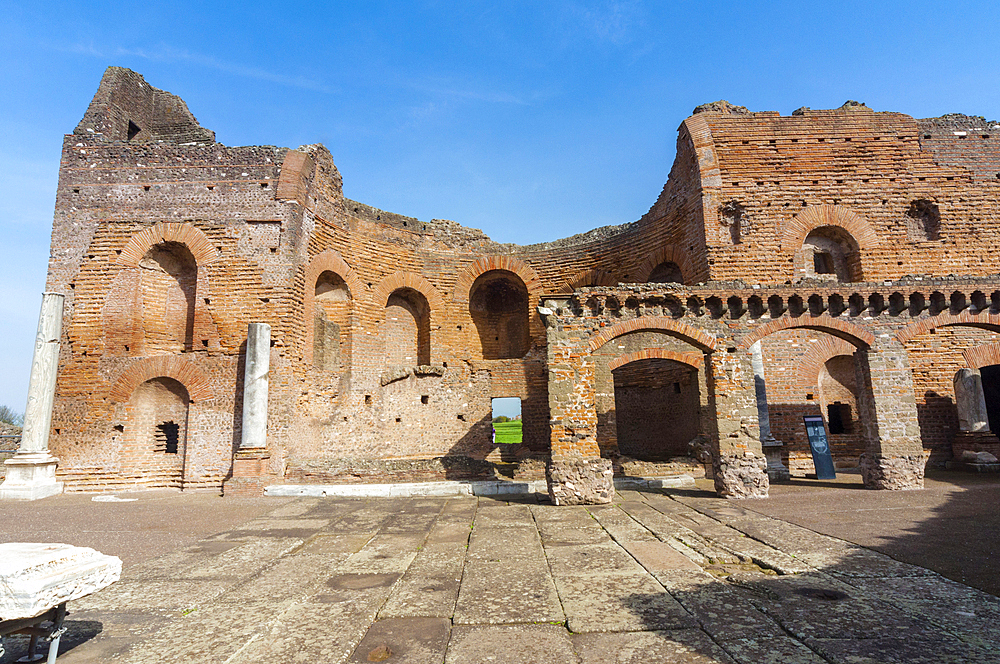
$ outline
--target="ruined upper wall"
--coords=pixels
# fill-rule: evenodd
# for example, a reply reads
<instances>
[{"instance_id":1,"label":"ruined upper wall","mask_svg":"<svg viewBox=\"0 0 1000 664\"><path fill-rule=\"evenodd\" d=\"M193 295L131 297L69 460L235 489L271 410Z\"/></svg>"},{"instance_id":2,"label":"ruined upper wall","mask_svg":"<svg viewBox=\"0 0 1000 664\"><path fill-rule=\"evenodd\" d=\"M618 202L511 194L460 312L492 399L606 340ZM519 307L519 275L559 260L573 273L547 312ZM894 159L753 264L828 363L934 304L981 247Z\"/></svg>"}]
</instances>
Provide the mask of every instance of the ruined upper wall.
<instances>
[{"instance_id":1,"label":"ruined upper wall","mask_svg":"<svg viewBox=\"0 0 1000 664\"><path fill-rule=\"evenodd\" d=\"M918 120L920 143L922 149L932 154L938 163L962 167L971 171L977 181L1000 181L1000 124L996 121L987 121L983 116L971 116L960 114L948 114L940 117Z\"/></svg>"},{"instance_id":2,"label":"ruined upper wall","mask_svg":"<svg viewBox=\"0 0 1000 664\"><path fill-rule=\"evenodd\" d=\"M119 67L109 67L105 72L97 92L83 118L74 131L77 135L97 135L108 141L118 141L139 143L162 142L179 144L192 143L215 143L215 133L200 126L183 101L179 97L149 85L141 75L128 69Z\"/></svg>"},{"instance_id":3,"label":"ruined upper wall","mask_svg":"<svg viewBox=\"0 0 1000 664\"><path fill-rule=\"evenodd\" d=\"M786 117L776 112L753 112L721 102L703 107L683 124L694 136L698 155L710 280L748 279L756 283L778 283L803 277L805 259L797 253L809 231L824 225L816 220L825 216L853 220L848 224L828 220L825 225L844 228L860 248L860 269L863 279L897 278L906 275L980 274L1000 257L991 237L1000 225L1000 185L995 164L1000 153L1000 132L979 131L974 140L959 137L955 124L981 124L978 118L919 120L905 114L874 111L855 101L836 109L818 110L803 108ZM923 233L915 221L921 210L932 210L935 218L933 232Z\"/></svg>"}]
</instances>

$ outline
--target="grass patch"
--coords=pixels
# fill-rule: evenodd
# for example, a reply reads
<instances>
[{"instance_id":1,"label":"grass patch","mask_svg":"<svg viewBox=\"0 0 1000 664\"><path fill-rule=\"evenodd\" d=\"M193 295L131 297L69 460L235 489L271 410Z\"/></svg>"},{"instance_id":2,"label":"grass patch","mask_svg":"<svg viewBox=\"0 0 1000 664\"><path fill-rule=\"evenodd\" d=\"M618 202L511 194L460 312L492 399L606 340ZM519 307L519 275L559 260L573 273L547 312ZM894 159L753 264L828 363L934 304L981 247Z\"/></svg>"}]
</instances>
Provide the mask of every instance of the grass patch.
<instances>
[{"instance_id":1,"label":"grass patch","mask_svg":"<svg viewBox=\"0 0 1000 664\"><path fill-rule=\"evenodd\" d=\"M495 442L498 444L520 444L522 441L522 421L510 421L508 422L498 422L493 424L496 433Z\"/></svg>"}]
</instances>

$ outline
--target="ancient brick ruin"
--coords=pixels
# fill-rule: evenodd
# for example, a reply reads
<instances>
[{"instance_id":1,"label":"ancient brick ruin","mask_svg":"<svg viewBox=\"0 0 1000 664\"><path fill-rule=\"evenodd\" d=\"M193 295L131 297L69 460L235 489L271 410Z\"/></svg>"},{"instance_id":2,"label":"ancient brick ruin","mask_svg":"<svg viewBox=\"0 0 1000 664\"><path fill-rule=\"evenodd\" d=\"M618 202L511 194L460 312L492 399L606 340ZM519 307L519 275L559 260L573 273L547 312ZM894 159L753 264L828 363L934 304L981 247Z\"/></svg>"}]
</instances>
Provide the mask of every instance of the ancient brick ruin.
<instances>
[{"instance_id":1,"label":"ancient brick ruin","mask_svg":"<svg viewBox=\"0 0 1000 664\"><path fill-rule=\"evenodd\" d=\"M260 492L264 485L549 476L551 494L561 503L608 501L613 473L712 471L721 496L765 496L769 487L760 440L753 354L763 359L771 431L793 471L812 466L801 416L823 415L838 467L860 467L870 488L920 487L926 464L942 464L963 449L996 451L1000 443L981 421L960 428L954 381L959 370L977 370L992 421L1000 387L1000 277L1000 125L967 115L920 120L851 102L836 110L801 109L788 117L719 103L698 108L679 128L676 161L660 197L640 220L530 247L501 244L449 220L420 221L344 198L341 176L325 147L226 147L200 126L181 99L150 86L134 71L110 67L81 123L64 141L46 290L66 295L62 346L50 444L67 491L171 486ZM241 446L248 325L271 326L265 447ZM491 397L520 397L525 441L502 449L491 441Z\"/></svg>"}]
</instances>

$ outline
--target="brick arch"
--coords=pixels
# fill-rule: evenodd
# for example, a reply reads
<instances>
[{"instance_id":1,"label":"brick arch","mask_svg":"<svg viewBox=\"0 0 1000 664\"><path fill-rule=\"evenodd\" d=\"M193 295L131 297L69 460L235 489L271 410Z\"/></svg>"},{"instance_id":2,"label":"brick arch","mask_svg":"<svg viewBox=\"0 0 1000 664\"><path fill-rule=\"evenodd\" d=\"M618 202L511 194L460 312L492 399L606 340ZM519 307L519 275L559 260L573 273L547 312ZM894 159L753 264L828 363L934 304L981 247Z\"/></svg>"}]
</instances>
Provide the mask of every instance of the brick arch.
<instances>
[{"instance_id":1,"label":"brick arch","mask_svg":"<svg viewBox=\"0 0 1000 664\"><path fill-rule=\"evenodd\" d=\"M682 337L687 341L705 350L715 350L717 345L717 339L701 330L668 317L658 316L636 318L621 322L606 328L600 333L590 339L590 351L594 352L606 343L617 337L631 332L642 331L660 331L674 334Z\"/></svg>"},{"instance_id":2,"label":"brick arch","mask_svg":"<svg viewBox=\"0 0 1000 664\"><path fill-rule=\"evenodd\" d=\"M674 262L679 268L685 283L689 283L693 277L694 271L686 252L675 245L667 244L648 256L644 262L637 268L634 275L636 283L645 283L656 267L665 262Z\"/></svg>"},{"instance_id":3,"label":"brick arch","mask_svg":"<svg viewBox=\"0 0 1000 664\"><path fill-rule=\"evenodd\" d=\"M118 378L110 390L109 398L117 402L126 402L138 386L151 379L162 377L172 378L184 386L192 402L208 401L215 398L208 375L192 362L175 355L162 355L142 359L130 364Z\"/></svg>"},{"instance_id":4,"label":"brick arch","mask_svg":"<svg viewBox=\"0 0 1000 664\"><path fill-rule=\"evenodd\" d=\"M354 271L346 262L337 251L330 249L318 254L311 259L305 270L306 297L304 298L310 305L314 294L315 282L323 272L331 271L337 274L347 283L352 299L357 299L363 290L362 283Z\"/></svg>"},{"instance_id":5,"label":"brick arch","mask_svg":"<svg viewBox=\"0 0 1000 664\"><path fill-rule=\"evenodd\" d=\"M992 343L978 346L964 350L963 355L969 367L973 369L979 369L986 366L996 365L1000 364L1000 343Z\"/></svg>"},{"instance_id":6,"label":"brick arch","mask_svg":"<svg viewBox=\"0 0 1000 664\"><path fill-rule=\"evenodd\" d=\"M962 325L981 328L1000 333L1000 314L991 314L984 312L973 314L966 310L958 314L943 313L911 323L902 329L897 331L895 336L901 343L905 343L917 336L937 327L952 325Z\"/></svg>"},{"instance_id":7,"label":"brick arch","mask_svg":"<svg viewBox=\"0 0 1000 664\"><path fill-rule=\"evenodd\" d=\"M441 312L444 308L444 301L439 292L424 276L415 273L398 271L387 276L374 288L372 298L377 305L384 307L392 293L401 288L409 288L421 293L426 299L431 311L432 316L437 312Z\"/></svg>"},{"instance_id":8,"label":"brick arch","mask_svg":"<svg viewBox=\"0 0 1000 664\"><path fill-rule=\"evenodd\" d=\"M685 353L658 348L647 348L635 352L623 354L613 359L609 363L609 370L614 370L632 362L648 359L663 359L672 360L689 366L696 369L702 369L704 365L704 356L696 353Z\"/></svg>"},{"instance_id":9,"label":"brick arch","mask_svg":"<svg viewBox=\"0 0 1000 664\"><path fill-rule=\"evenodd\" d=\"M866 348L875 343L875 335L854 323L824 315L812 317L803 316L798 318L783 317L765 324L757 328L740 341L741 347L749 347L754 343L774 333L785 329L802 328L819 330L840 338L858 348Z\"/></svg>"},{"instance_id":10,"label":"brick arch","mask_svg":"<svg viewBox=\"0 0 1000 664\"><path fill-rule=\"evenodd\" d=\"M537 298L542 293L542 283L534 269L527 263L511 256L488 256L479 258L458 275L455 287L453 301L457 303L468 303L472 286L478 277L487 272L495 270L501 270L510 272L518 276L526 287L530 295Z\"/></svg>"},{"instance_id":11,"label":"brick arch","mask_svg":"<svg viewBox=\"0 0 1000 664\"><path fill-rule=\"evenodd\" d=\"M798 373L799 386L805 390L813 389L818 383L820 372L827 361L836 356L843 355L853 355L858 348L852 344L838 337L826 336L813 343L799 362Z\"/></svg>"},{"instance_id":12,"label":"brick arch","mask_svg":"<svg viewBox=\"0 0 1000 664\"><path fill-rule=\"evenodd\" d=\"M154 225L134 234L122 250L116 262L127 267L137 268L140 261L152 247L163 242L174 242L184 244L192 254L198 265L204 265L215 261L218 257L218 252L204 233L190 223L159 222Z\"/></svg>"},{"instance_id":13,"label":"brick arch","mask_svg":"<svg viewBox=\"0 0 1000 664\"><path fill-rule=\"evenodd\" d=\"M805 208L786 224L782 234L781 245L784 250L798 251L811 231L824 226L836 226L850 233L861 249L872 249L880 244L879 237L870 223L853 210L842 206L824 204Z\"/></svg>"},{"instance_id":14,"label":"brick arch","mask_svg":"<svg viewBox=\"0 0 1000 664\"><path fill-rule=\"evenodd\" d=\"M582 270L569 278L559 292L562 293L568 293L573 291L578 288L588 286L616 286L619 280L611 274L601 269Z\"/></svg>"}]
</instances>

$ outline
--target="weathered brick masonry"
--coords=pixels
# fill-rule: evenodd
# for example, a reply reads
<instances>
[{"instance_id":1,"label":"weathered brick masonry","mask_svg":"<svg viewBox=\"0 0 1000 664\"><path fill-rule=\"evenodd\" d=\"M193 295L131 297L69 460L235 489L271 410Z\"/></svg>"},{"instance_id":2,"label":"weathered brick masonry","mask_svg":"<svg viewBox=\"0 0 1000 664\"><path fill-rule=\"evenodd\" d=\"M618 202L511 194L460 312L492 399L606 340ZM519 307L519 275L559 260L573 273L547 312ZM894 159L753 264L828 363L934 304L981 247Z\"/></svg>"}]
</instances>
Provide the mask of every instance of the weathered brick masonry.
<instances>
[{"instance_id":1,"label":"weathered brick masonry","mask_svg":"<svg viewBox=\"0 0 1000 664\"><path fill-rule=\"evenodd\" d=\"M949 460L958 425L952 381L958 369L1000 365L1000 282L999 278L1000 125L964 115L920 120L851 103L838 110L753 113L721 102L701 108L679 128L676 160L660 197L641 220L539 245L503 245L449 220L420 221L344 198L340 175L326 147L226 147L200 126L180 98L151 87L134 71L110 67L80 125L64 140L47 288L66 295L64 335L51 442L61 478L71 490L157 486L220 488L235 473L240 491L278 482L365 482L539 474L545 464L558 503L610 500L612 475L633 461L668 464L679 456L709 454L720 494L739 497L767 495L749 345L762 342L773 435L783 441L792 469L810 465L801 415L823 414L838 465L861 467L869 487L919 487L925 464ZM247 325L265 322L272 328L267 448L232 465L241 438L242 390ZM521 398L525 442L511 449L491 443L491 397Z\"/></svg>"}]
</instances>

